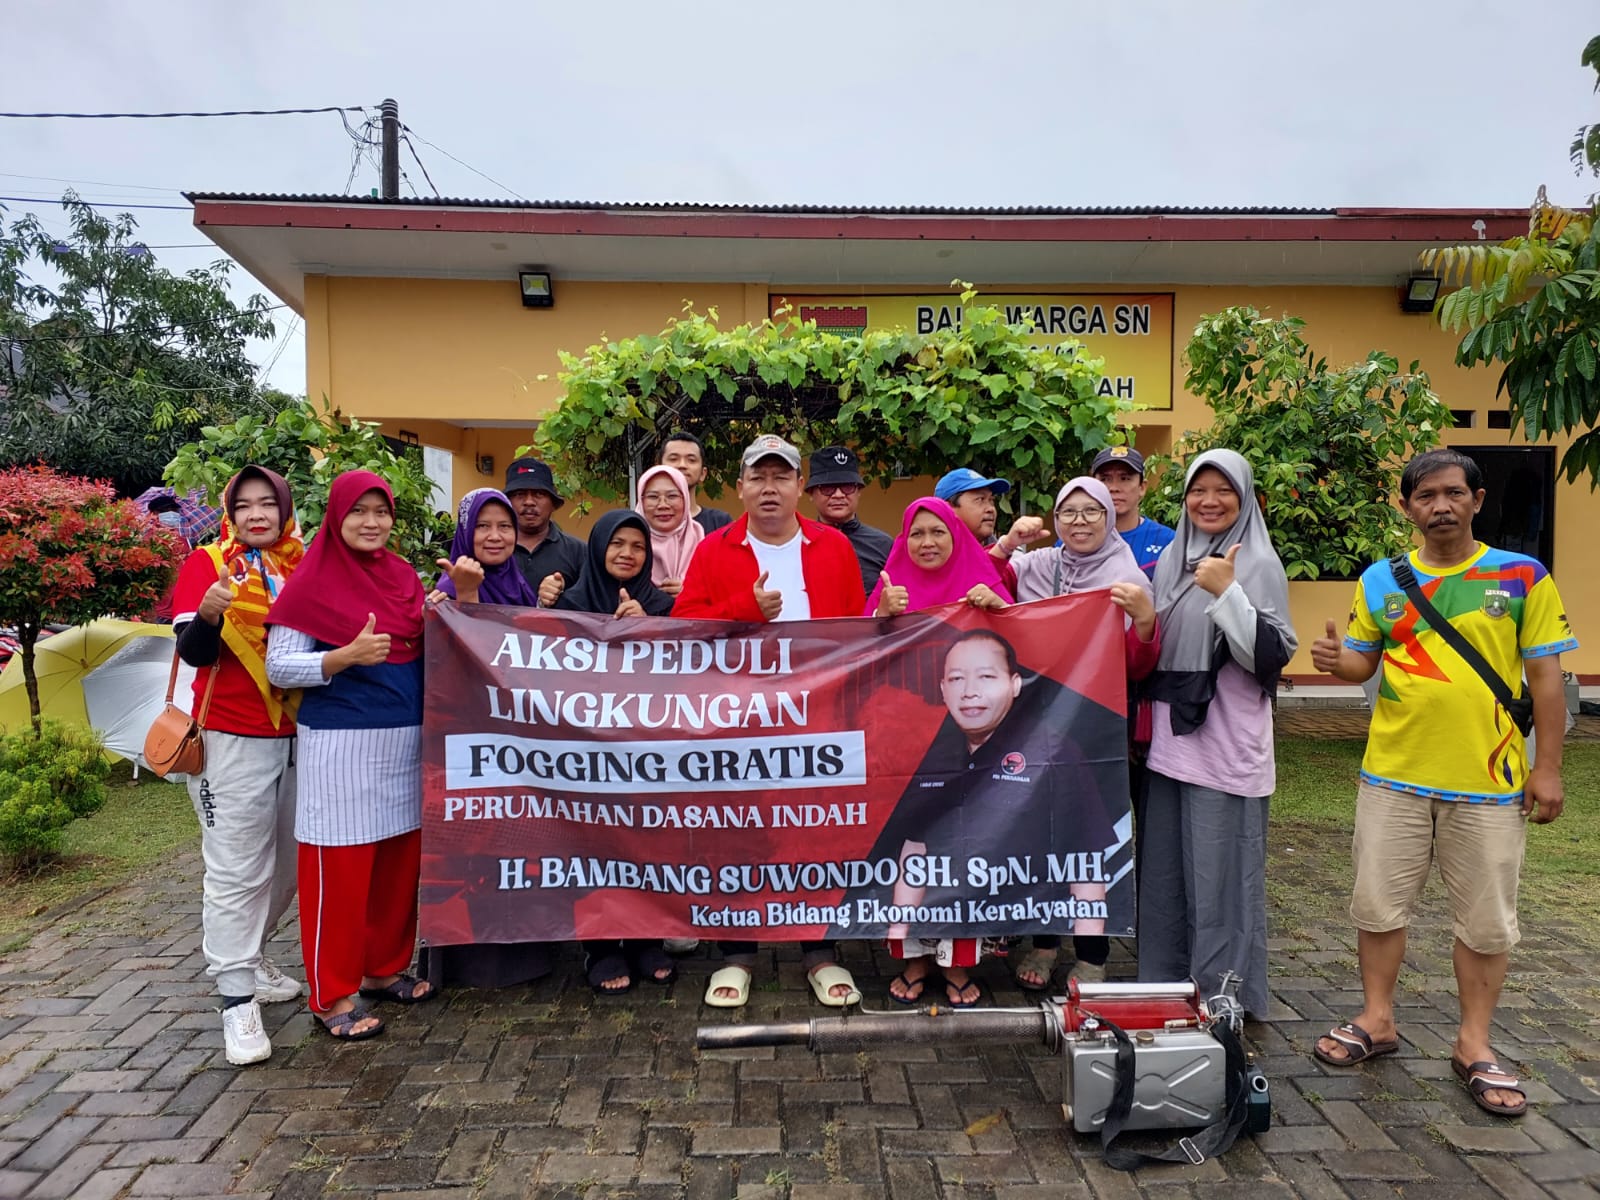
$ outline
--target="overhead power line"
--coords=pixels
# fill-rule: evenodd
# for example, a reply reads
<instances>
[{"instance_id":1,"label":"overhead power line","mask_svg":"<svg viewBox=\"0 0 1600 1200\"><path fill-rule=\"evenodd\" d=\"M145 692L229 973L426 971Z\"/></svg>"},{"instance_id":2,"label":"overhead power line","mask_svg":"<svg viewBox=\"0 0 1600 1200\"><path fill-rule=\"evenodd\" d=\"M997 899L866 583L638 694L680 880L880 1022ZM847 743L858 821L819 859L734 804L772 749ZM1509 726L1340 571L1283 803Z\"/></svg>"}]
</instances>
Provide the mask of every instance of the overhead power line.
<instances>
[{"instance_id":1,"label":"overhead power line","mask_svg":"<svg viewBox=\"0 0 1600 1200\"><path fill-rule=\"evenodd\" d=\"M173 112L151 113L116 112L108 113L57 112L0 112L0 118L25 119L159 119L294 115L332 112L338 113L363 111L361 106L323 106L323 107L258 110L236 110L201 112Z\"/></svg>"},{"instance_id":2,"label":"overhead power line","mask_svg":"<svg viewBox=\"0 0 1600 1200\"><path fill-rule=\"evenodd\" d=\"M434 149L448 158L509 194L514 198L526 201L527 198L504 184L460 159L446 150L422 136L410 127L402 123L401 130Z\"/></svg>"},{"instance_id":3,"label":"overhead power line","mask_svg":"<svg viewBox=\"0 0 1600 1200\"><path fill-rule=\"evenodd\" d=\"M72 202L94 207L154 210L183 211L191 211L191 205L168 205L133 203L123 203L86 201L81 199ZM58 200L52 201L27 197L0 195L0 200L38 207L59 207L62 202Z\"/></svg>"}]
</instances>

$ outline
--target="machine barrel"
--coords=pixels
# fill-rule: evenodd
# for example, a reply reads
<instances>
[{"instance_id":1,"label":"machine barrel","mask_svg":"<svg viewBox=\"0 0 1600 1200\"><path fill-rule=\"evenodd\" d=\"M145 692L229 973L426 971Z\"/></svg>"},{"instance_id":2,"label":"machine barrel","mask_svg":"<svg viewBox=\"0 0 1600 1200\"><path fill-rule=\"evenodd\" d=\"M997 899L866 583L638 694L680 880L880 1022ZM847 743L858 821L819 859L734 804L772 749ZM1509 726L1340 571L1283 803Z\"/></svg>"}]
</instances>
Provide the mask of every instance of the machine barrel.
<instances>
[{"instance_id":1,"label":"machine barrel","mask_svg":"<svg viewBox=\"0 0 1600 1200\"><path fill-rule=\"evenodd\" d=\"M872 1048L876 1046L929 1044L1049 1042L1054 1021L1048 1009L1039 1007L959 1011L936 1007L911 1013L868 1013L798 1022L704 1026L697 1030L696 1045L704 1049L805 1044L815 1052Z\"/></svg>"}]
</instances>

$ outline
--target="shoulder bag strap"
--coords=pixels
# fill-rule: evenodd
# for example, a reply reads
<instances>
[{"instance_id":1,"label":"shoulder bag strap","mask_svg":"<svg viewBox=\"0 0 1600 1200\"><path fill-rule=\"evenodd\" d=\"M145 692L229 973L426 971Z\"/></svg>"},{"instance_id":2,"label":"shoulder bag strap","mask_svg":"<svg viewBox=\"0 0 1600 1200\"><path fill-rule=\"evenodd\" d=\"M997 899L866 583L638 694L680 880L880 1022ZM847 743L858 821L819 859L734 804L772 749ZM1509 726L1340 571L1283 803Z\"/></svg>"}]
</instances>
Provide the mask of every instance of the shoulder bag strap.
<instances>
[{"instance_id":1,"label":"shoulder bag strap","mask_svg":"<svg viewBox=\"0 0 1600 1200\"><path fill-rule=\"evenodd\" d=\"M1217 1121L1192 1135L1183 1137L1167 1151L1152 1153L1113 1146L1131 1112L1136 1082L1134 1046L1125 1031L1101 1017L1101 1025L1112 1033L1117 1043L1115 1091L1101 1130L1103 1162L1115 1169L1129 1172L1149 1163L1173 1162L1197 1165L1230 1149L1245 1125L1248 1113L1248 1064L1237 1036L1224 1020L1215 1022L1209 1031L1224 1048L1226 1074L1223 1113Z\"/></svg>"},{"instance_id":2,"label":"shoulder bag strap","mask_svg":"<svg viewBox=\"0 0 1600 1200\"><path fill-rule=\"evenodd\" d=\"M220 664L220 658L219 663L211 666L207 684L198 711L193 714L193 720L198 727L203 728ZM180 656L174 642L173 657L165 698L167 704L172 704L180 665Z\"/></svg>"},{"instance_id":3,"label":"shoulder bag strap","mask_svg":"<svg viewBox=\"0 0 1600 1200\"><path fill-rule=\"evenodd\" d=\"M1413 605L1430 626L1485 683L1498 703L1510 714L1513 710L1515 699L1507 682L1483 657L1480 653L1437 609L1423 592L1406 555L1402 554L1388 560L1391 572Z\"/></svg>"}]
</instances>

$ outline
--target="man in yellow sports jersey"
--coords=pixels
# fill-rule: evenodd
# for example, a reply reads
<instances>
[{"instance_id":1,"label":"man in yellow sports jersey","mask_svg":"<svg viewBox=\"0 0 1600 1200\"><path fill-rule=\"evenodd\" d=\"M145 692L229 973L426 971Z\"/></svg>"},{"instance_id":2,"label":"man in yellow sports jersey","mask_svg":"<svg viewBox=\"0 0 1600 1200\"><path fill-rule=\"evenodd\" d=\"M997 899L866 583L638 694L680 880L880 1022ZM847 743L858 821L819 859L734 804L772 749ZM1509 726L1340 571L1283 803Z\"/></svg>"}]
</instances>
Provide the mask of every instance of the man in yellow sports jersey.
<instances>
[{"instance_id":1,"label":"man in yellow sports jersey","mask_svg":"<svg viewBox=\"0 0 1600 1200\"><path fill-rule=\"evenodd\" d=\"M1537 560L1475 542L1471 526L1485 494L1478 464L1458 451L1428 451L1407 465L1401 480L1402 506L1425 540L1407 559L1421 593L1517 695L1524 673L1532 702L1537 761L1529 767L1523 734L1480 674L1451 648L1415 607L1390 562L1375 562L1360 577L1343 643L1332 620L1311 649L1316 668L1351 682L1364 682L1383 667L1359 783L1353 850L1356 877L1350 915L1357 928L1364 1008L1318 1041L1313 1053L1323 1063L1343 1067L1400 1049L1393 1005L1411 911L1435 858L1449 895L1455 939L1453 959L1462 1013L1451 1064L1480 1107L1497 1116L1518 1116L1528 1105L1517 1077L1496 1063L1489 1030L1518 932L1516 901L1527 820L1548 823L1562 812L1561 755L1565 716L1560 653L1577 647L1552 577Z\"/></svg>"}]
</instances>

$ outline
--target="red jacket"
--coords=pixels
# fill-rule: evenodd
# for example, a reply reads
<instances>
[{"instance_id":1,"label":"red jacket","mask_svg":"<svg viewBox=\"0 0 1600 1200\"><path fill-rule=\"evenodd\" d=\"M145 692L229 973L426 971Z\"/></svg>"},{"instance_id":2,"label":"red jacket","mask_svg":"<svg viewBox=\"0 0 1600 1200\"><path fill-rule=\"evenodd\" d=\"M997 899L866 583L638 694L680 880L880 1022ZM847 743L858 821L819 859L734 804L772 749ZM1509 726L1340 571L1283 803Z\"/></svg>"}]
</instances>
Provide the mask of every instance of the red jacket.
<instances>
[{"instance_id":1,"label":"red jacket","mask_svg":"<svg viewBox=\"0 0 1600 1200\"><path fill-rule=\"evenodd\" d=\"M703 618L756 622L764 620L753 593L760 572L757 560L748 543L748 515L704 537L693 555L671 615L680 618ZM849 540L840 532L797 514L802 536L801 562L812 618L860 616L866 604L859 565Z\"/></svg>"}]
</instances>

